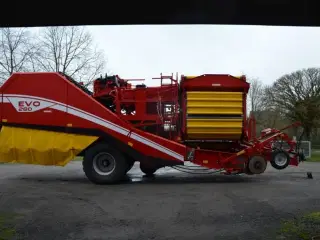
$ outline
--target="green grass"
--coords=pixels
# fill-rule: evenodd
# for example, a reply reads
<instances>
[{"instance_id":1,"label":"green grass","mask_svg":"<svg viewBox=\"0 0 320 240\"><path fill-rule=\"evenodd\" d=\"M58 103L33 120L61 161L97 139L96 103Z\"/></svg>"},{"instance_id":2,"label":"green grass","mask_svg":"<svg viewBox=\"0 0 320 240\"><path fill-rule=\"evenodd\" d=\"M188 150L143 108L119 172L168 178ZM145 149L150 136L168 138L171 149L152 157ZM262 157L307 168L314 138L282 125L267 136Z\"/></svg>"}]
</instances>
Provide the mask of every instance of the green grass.
<instances>
[{"instance_id":1,"label":"green grass","mask_svg":"<svg viewBox=\"0 0 320 240\"><path fill-rule=\"evenodd\" d=\"M299 239L304 240L308 240L312 239L312 237L320 235L320 212L314 212L305 215L299 218L283 222L279 233L283 238L284 239L292 240Z\"/></svg>"},{"instance_id":2,"label":"green grass","mask_svg":"<svg viewBox=\"0 0 320 240\"><path fill-rule=\"evenodd\" d=\"M312 151L311 158L309 159L307 159L307 161L314 162L320 162L320 150L316 151Z\"/></svg>"},{"instance_id":3,"label":"green grass","mask_svg":"<svg viewBox=\"0 0 320 240\"><path fill-rule=\"evenodd\" d=\"M14 221L18 215L16 214L4 213L0 213L0 240L8 240L13 238L16 234L16 232L13 226L14 225Z\"/></svg>"}]
</instances>

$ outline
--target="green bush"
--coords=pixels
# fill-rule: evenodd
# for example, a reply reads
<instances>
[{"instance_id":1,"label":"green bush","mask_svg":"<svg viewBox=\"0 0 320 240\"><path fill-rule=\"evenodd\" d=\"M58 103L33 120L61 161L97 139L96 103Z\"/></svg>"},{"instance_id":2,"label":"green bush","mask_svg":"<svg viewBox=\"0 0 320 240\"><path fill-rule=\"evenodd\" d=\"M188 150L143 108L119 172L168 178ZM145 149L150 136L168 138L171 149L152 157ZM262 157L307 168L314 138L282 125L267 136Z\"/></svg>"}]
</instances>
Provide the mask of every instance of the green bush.
<instances>
[{"instance_id":1,"label":"green bush","mask_svg":"<svg viewBox=\"0 0 320 240\"><path fill-rule=\"evenodd\" d=\"M282 239L295 240L310 240L313 238L312 237L320 235L320 212L315 212L308 214L300 218L297 218L293 220L285 221L283 222L281 227L280 234L280 235L285 238Z\"/></svg>"}]
</instances>

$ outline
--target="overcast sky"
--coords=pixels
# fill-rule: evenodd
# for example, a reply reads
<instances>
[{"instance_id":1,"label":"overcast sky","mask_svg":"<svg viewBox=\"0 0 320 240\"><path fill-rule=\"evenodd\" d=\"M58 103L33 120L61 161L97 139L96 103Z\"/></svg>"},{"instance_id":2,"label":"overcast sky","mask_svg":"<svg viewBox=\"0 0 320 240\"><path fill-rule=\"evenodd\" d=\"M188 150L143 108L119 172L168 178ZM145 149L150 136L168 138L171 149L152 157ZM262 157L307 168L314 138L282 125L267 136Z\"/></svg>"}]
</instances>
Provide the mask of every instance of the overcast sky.
<instances>
[{"instance_id":1,"label":"overcast sky","mask_svg":"<svg viewBox=\"0 0 320 240\"><path fill-rule=\"evenodd\" d=\"M320 67L320 28L277 27L255 26L195 25L180 25L164 26L143 25L139 26L92 26L88 27L99 47L104 50L108 62L108 69L124 78L146 78L146 85L158 84L157 80L151 80L152 77L158 77L160 73L169 74L177 72L186 75L196 75L208 73L223 73L235 75L245 74L252 77L257 77L266 83L271 83L277 78L284 74L301 68L312 67Z\"/></svg>"}]
</instances>

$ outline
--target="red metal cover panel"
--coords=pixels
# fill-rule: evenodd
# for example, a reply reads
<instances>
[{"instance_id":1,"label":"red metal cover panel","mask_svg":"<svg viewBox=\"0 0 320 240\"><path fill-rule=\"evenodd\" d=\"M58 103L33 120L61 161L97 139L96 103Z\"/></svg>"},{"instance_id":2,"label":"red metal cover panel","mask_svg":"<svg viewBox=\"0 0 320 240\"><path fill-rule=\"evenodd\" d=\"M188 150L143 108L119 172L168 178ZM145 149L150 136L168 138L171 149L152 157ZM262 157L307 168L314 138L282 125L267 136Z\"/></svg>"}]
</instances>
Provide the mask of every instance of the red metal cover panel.
<instances>
[{"instance_id":1,"label":"red metal cover panel","mask_svg":"<svg viewBox=\"0 0 320 240\"><path fill-rule=\"evenodd\" d=\"M250 85L245 79L244 77L240 78L235 77L230 75L209 74L205 74L199 76L190 78L186 77L183 77L180 84L181 84L181 88L186 91L200 91L204 90L207 91L238 91L247 93L249 89Z\"/></svg>"},{"instance_id":2,"label":"red metal cover panel","mask_svg":"<svg viewBox=\"0 0 320 240\"><path fill-rule=\"evenodd\" d=\"M186 153L186 147L180 144L134 128L128 123L122 120L115 114L110 111L93 98L71 83L65 78L57 73L15 73L10 77L0 89L2 95L1 114L1 119L6 119L9 123L42 125L47 126L60 126L65 127L72 124L72 127L99 129L105 132L127 144L130 144L135 149L148 156L176 161L184 161Z\"/></svg>"}]
</instances>

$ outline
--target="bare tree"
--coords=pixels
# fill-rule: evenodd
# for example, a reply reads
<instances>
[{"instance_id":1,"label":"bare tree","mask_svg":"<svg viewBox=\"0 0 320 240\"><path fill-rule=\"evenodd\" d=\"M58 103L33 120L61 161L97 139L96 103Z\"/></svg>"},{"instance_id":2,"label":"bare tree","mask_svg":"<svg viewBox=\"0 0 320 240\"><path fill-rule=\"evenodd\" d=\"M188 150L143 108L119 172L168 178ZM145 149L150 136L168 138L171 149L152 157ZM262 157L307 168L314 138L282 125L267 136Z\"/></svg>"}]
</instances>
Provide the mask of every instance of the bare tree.
<instances>
[{"instance_id":1,"label":"bare tree","mask_svg":"<svg viewBox=\"0 0 320 240\"><path fill-rule=\"evenodd\" d=\"M259 79L255 78L249 78L250 88L248 94L248 104L250 108L251 112L254 116L256 120L258 130L260 128L265 128L265 125L268 125L270 119L266 118L267 114L267 110L268 110L265 105L266 98L265 95L265 87L261 81ZM272 126L267 126L270 127Z\"/></svg>"},{"instance_id":2,"label":"bare tree","mask_svg":"<svg viewBox=\"0 0 320 240\"><path fill-rule=\"evenodd\" d=\"M5 80L14 72L30 71L30 59L32 56L35 47L32 43L32 37L29 31L25 29L11 28L2 28L0 31L0 78L1 84Z\"/></svg>"},{"instance_id":3,"label":"bare tree","mask_svg":"<svg viewBox=\"0 0 320 240\"><path fill-rule=\"evenodd\" d=\"M255 112L258 111L263 110L264 106L264 101L263 103L264 97L263 99L264 93L264 88L263 84L259 79L255 78L249 80L250 86L250 88L248 94L250 104L251 108L251 111Z\"/></svg>"},{"instance_id":4,"label":"bare tree","mask_svg":"<svg viewBox=\"0 0 320 240\"><path fill-rule=\"evenodd\" d=\"M68 26L66 27L45 27L40 33L39 42L39 46L41 46L41 50L37 54L36 60L38 64L37 67L41 70L51 72L61 72L68 75L77 80L85 83L85 85L89 85L95 77L101 74L104 70L105 62L103 53L93 46L93 40L91 35L84 27L74 26Z\"/></svg>"},{"instance_id":5,"label":"bare tree","mask_svg":"<svg viewBox=\"0 0 320 240\"><path fill-rule=\"evenodd\" d=\"M320 68L308 68L285 75L278 79L268 90L268 94L272 102L273 107L277 107L281 113L283 113L290 121L300 121L304 129L307 139L310 139L312 131L319 126L320 108Z\"/></svg>"}]
</instances>

